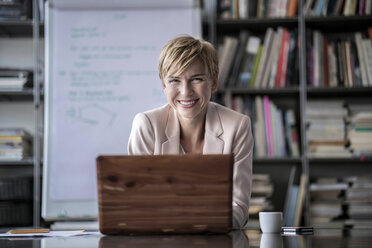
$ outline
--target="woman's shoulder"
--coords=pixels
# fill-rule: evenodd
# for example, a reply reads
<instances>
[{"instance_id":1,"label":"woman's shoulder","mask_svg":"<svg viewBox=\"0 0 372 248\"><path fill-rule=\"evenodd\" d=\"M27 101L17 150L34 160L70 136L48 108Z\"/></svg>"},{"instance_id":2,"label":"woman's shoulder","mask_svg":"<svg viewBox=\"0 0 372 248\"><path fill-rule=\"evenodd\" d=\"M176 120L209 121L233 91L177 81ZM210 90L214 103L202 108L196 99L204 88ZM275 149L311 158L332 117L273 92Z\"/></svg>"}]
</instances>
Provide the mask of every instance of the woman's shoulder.
<instances>
[{"instance_id":1,"label":"woman's shoulder","mask_svg":"<svg viewBox=\"0 0 372 248\"><path fill-rule=\"evenodd\" d=\"M170 105L168 104L164 104L166 105L149 110L146 111L141 114L143 114L149 117L156 117L165 115L169 115L168 114L170 107Z\"/></svg>"},{"instance_id":2,"label":"woman's shoulder","mask_svg":"<svg viewBox=\"0 0 372 248\"><path fill-rule=\"evenodd\" d=\"M238 112L220 104L214 102L210 102L211 107L216 109L220 118L227 119L248 119L249 121L249 117L246 115Z\"/></svg>"},{"instance_id":3,"label":"woman's shoulder","mask_svg":"<svg viewBox=\"0 0 372 248\"><path fill-rule=\"evenodd\" d=\"M167 119L168 114L171 107L167 104L166 105L142 112L137 114L134 119L136 122L136 120L142 123L144 119L152 123L155 122L163 121Z\"/></svg>"}]
</instances>

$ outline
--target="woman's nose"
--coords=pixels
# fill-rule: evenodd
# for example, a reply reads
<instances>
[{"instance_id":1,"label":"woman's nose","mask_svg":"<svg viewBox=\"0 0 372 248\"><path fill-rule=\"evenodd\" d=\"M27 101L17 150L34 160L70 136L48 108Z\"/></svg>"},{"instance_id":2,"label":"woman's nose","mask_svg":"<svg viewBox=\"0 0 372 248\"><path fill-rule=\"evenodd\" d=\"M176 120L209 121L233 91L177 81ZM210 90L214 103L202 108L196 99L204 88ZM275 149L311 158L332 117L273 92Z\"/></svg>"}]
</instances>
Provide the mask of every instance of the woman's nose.
<instances>
[{"instance_id":1,"label":"woman's nose","mask_svg":"<svg viewBox=\"0 0 372 248\"><path fill-rule=\"evenodd\" d=\"M182 82L180 92L182 95L186 95L187 96L191 94L192 94L192 89L191 85L187 82Z\"/></svg>"}]
</instances>

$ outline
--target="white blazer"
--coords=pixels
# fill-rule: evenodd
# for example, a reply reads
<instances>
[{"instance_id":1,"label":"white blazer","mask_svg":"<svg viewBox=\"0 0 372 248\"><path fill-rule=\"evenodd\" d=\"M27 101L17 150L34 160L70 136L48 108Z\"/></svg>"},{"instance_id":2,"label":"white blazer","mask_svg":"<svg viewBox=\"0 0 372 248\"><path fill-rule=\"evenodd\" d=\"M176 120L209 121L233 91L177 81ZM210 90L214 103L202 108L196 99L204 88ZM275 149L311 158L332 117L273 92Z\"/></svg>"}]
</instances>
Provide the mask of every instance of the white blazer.
<instances>
[{"instance_id":1,"label":"white blazer","mask_svg":"<svg viewBox=\"0 0 372 248\"><path fill-rule=\"evenodd\" d=\"M251 130L251 122L248 116L239 113L216 103L209 102L206 117L205 132L203 154L234 154L233 199L233 228L239 228L244 227L248 220L248 212L252 186L252 166L253 144L253 138ZM176 112L169 104L165 106L142 113L137 114L134 119L128 145L128 154L179 154L181 150L180 147L180 127Z\"/></svg>"}]
</instances>

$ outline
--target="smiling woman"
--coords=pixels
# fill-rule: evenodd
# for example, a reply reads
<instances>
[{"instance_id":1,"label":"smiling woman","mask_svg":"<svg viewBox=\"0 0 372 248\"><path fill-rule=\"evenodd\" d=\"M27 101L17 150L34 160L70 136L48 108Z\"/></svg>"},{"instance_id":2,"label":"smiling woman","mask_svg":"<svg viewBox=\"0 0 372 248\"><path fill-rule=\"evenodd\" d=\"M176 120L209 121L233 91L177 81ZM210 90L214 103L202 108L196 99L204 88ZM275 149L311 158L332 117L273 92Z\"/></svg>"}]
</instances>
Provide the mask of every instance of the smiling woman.
<instances>
[{"instance_id":1,"label":"smiling woman","mask_svg":"<svg viewBox=\"0 0 372 248\"><path fill-rule=\"evenodd\" d=\"M251 192L252 176L252 161L253 139L251 131L251 122L248 116L241 114L215 103L210 102L211 94L216 91L218 78L218 63L217 54L212 44L205 41L196 39L190 36L182 36L169 41L164 47L160 55L158 68L163 90L167 98L168 104L159 108L142 113L137 114L133 121L131 134L128 145L128 154L183 154L187 153L196 154L234 154L234 163L233 220L233 228L241 228L248 222L248 211Z\"/></svg>"}]
</instances>

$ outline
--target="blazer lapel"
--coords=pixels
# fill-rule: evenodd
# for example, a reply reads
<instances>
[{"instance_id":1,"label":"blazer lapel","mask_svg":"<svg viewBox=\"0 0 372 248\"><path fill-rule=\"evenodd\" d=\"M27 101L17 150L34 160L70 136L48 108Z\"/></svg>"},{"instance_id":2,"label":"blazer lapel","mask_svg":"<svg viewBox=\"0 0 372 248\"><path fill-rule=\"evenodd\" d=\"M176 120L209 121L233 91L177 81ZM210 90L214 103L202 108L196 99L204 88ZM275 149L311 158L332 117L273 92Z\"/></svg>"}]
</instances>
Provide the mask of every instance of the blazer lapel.
<instances>
[{"instance_id":1,"label":"blazer lapel","mask_svg":"<svg viewBox=\"0 0 372 248\"><path fill-rule=\"evenodd\" d=\"M223 154L224 142L220 137L222 135L223 131L221 121L215 104L209 102L206 117L206 122L204 142L203 154Z\"/></svg>"},{"instance_id":2,"label":"blazer lapel","mask_svg":"<svg viewBox=\"0 0 372 248\"><path fill-rule=\"evenodd\" d=\"M176 113L172 107L169 107L167 125L166 123L165 133L168 139L168 140L163 143L162 146L162 154L179 154L180 148L180 128L178 120Z\"/></svg>"}]
</instances>

